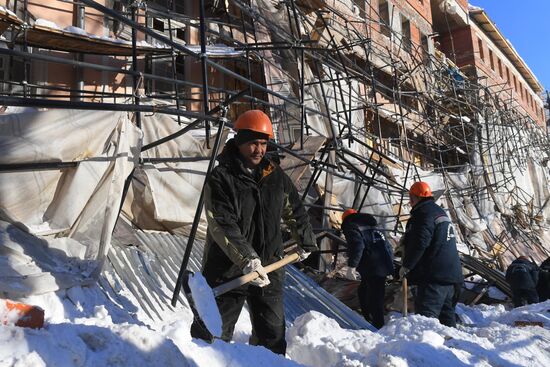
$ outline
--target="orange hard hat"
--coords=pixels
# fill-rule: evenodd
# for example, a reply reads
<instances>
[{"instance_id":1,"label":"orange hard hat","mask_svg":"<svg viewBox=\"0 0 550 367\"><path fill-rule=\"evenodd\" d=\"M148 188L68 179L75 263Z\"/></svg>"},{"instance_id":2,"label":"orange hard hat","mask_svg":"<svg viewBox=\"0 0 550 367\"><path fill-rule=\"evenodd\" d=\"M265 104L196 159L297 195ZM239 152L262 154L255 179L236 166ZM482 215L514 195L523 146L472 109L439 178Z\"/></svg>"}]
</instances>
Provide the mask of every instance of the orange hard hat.
<instances>
[{"instance_id":1,"label":"orange hard hat","mask_svg":"<svg viewBox=\"0 0 550 367\"><path fill-rule=\"evenodd\" d=\"M349 209L345 210L343 214L342 215L342 220L345 220L346 217L352 214L358 213L356 212L358 211L352 208Z\"/></svg>"},{"instance_id":2,"label":"orange hard hat","mask_svg":"<svg viewBox=\"0 0 550 367\"><path fill-rule=\"evenodd\" d=\"M269 139L274 137L272 125L270 118L261 110L248 110L240 115L237 119L234 125L234 129L238 132L240 130L249 130L264 134L269 135Z\"/></svg>"},{"instance_id":3,"label":"orange hard hat","mask_svg":"<svg viewBox=\"0 0 550 367\"><path fill-rule=\"evenodd\" d=\"M410 187L409 194L424 198L425 197L433 197L432 192L427 182L419 181L417 182L416 182Z\"/></svg>"}]
</instances>

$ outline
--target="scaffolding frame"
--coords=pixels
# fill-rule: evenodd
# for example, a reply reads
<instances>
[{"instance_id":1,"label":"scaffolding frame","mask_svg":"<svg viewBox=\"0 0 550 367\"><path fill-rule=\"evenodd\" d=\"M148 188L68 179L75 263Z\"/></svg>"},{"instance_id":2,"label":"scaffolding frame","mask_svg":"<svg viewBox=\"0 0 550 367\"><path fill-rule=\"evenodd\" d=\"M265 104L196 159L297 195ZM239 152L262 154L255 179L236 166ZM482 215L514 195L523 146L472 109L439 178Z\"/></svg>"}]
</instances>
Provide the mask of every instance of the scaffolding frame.
<instances>
[{"instance_id":1,"label":"scaffolding frame","mask_svg":"<svg viewBox=\"0 0 550 367\"><path fill-rule=\"evenodd\" d=\"M549 160L550 146L546 132L507 97L505 86L487 86L464 76L453 63L438 53L430 54L420 45L411 44L378 18L377 9L364 10L364 19L345 9L348 1L336 0L332 6L323 1L288 0L280 3L277 15L286 22L274 22L260 0L235 0L207 9L204 0L200 0L198 16L177 12L174 0L165 9L143 1L133 1L125 11L117 11L90 0L79 0L75 5L93 10L131 29L132 54L123 68L87 62L78 57L69 58L41 53L28 45L26 33L31 29L27 2L13 2L13 11L23 15L23 24L12 23L6 49L0 48L0 55L25 63L23 80L4 80L4 92L0 94L0 105L51 108L95 109L134 112L136 126L140 127L142 112L175 115L182 128L179 132L143 147L144 151L196 129L204 129L207 143L214 124L220 132L241 109L251 107L269 110L278 132L278 139L270 144L276 151L295 157L310 167L302 197L306 201L322 174L326 174L327 186L333 176L355 184L353 206L362 210L372 187L385 194L389 204L398 208L393 216L393 234L403 233L403 223L408 217L405 200L409 182L420 178L419 169L441 172L446 188L444 196L452 215L470 203L476 208L476 217L481 218L480 202L488 198L507 197L508 206L518 208L529 220L506 214L508 229L498 235L487 229L488 250L471 242L462 227L461 237L479 256L491 259L496 266L502 266L498 259L503 253L494 254L490 250L496 244L505 244L505 252L516 252L512 244L518 240L547 257L550 253L535 233L542 227L537 220L545 205L535 205L531 196L523 191L515 178L515 171L527 169L530 161L543 164ZM92 70L131 77L131 93L118 93L52 85L33 79L31 62L40 62L68 65L81 70ZM201 83L180 79L177 67L179 57L186 63L201 62ZM313 159L298 153L311 135L325 135L328 141ZM0 171L46 169L79 164L74 162L36 163L0 166ZM174 39L174 22L182 24L186 32L197 36L200 53ZM166 48L138 60L139 37L164 44ZM212 58L208 51L216 43L243 53L237 57ZM454 187L449 176L466 168L473 169L468 187ZM202 198L197 207L187 247L191 251L202 208ZM172 67L168 75L157 74L150 65L168 59ZM147 22L152 18L166 20L168 35L151 28ZM328 218L329 212L347 209L334 207L325 194L323 218ZM404 181L400 184L388 170L391 164L404 172ZM388 39L375 37L377 26L392 30ZM218 133L207 173L213 166L220 142ZM148 82L168 83L170 90L145 87ZM224 86L216 86L208 76L215 75L224 78ZM355 143L367 154L363 156L350 149ZM321 230L332 231L332 224L326 219ZM186 269L189 256L186 252L181 269ZM183 157L158 157L169 161ZM186 125L181 118L193 119Z\"/></svg>"}]
</instances>

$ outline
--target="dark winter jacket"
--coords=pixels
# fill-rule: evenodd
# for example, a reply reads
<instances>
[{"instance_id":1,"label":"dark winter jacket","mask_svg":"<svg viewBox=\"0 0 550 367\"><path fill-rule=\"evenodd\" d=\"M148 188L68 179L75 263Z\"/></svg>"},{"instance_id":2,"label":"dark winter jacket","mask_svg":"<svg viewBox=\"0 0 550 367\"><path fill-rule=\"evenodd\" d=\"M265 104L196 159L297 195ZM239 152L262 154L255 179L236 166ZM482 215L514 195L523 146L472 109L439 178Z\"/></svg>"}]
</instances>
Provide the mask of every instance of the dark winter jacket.
<instances>
[{"instance_id":1,"label":"dark winter jacket","mask_svg":"<svg viewBox=\"0 0 550 367\"><path fill-rule=\"evenodd\" d=\"M376 229L376 222L372 216L361 213L357 213L347 216L342 224L342 230L346 238L348 249L348 266L356 268L362 277L368 276L385 277L393 273L394 269L393 264L393 250L382 232Z\"/></svg>"},{"instance_id":2,"label":"dark winter jacket","mask_svg":"<svg viewBox=\"0 0 550 367\"><path fill-rule=\"evenodd\" d=\"M523 289L535 290L538 280L539 271L537 265L527 259L518 258L512 262L507 269L506 274L506 280L510 285L513 291Z\"/></svg>"},{"instance_id":3,"label":"dark winter jacket","mask_svg":"<svg viewBox=\"0 0 550 367\"><path fill-rule=\"evenodd\" d=\"M412 284L425 283L452 284L463 283L463 278L461 265L456 245L456 235L451 221L443 209L436 204L432 198L428 198L415 205L411 212L411 216L407 223L404 239L404 251L403 266L410 270L408 278Z\"/></svg>"},{"instance_id":4,"label":"dark winter jacket","mask_svg":"<svg viewBox=\"0 0 550 367\"><path fill-rule=\"evenodd\" d=\"M211 285L223 282L243 274L242 269L251 258L260 258L264 266L283 258L281 219L285 221L297 243L305 250L309 252L317 249L309 220L296 189L289 178L280 167L265 158L252 173L246 169L234 141L230 140L218 157L219 165L213 169L207 180L205 190L205 208L208 225L203 261L203 274Z\"/></svg>"},{"instance_id":5,"label":"dark winter jacket","mask_svg":"<svg viewBox=\"0 0 550 367\"><path fill-rule=\"evenodd\" d=\"M539 270L539 277L537 287L540 302L550 299L550 257L541 263Z\"/></svg>"}]
</instances>

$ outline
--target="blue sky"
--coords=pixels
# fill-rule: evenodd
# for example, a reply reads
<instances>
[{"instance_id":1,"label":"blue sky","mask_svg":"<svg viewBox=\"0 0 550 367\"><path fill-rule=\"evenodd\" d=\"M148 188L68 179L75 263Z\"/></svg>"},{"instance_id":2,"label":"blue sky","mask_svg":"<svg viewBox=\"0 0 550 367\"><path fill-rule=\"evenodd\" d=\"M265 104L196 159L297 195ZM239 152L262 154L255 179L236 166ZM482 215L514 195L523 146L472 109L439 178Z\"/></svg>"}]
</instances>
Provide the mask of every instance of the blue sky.
<instances>
[{"instance_id":1,"label":"blue sky","mask_svg":"<svg viewBox=\"0 0 550 367\"><path fill-rule=\"evenodd\" d=\"M489 16L496 24L506 38L510 40L512 44L542 84L545 89L550 89L550 40L549 34L550 0L525 0L521 1L509 0L469 0L472 5L483 8Z\"/></svg>"}]
</instances>

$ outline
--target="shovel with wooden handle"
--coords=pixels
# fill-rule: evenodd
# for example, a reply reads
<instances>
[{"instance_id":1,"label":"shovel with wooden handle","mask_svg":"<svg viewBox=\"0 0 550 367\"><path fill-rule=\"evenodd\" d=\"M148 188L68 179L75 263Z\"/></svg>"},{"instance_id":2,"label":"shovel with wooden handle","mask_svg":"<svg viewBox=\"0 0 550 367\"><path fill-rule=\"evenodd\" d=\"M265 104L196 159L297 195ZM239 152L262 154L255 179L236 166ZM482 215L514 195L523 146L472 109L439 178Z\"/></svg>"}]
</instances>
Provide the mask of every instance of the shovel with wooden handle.
<instances>
[{"instance_id":1,"label":"shovel with wooden handle","mask_svg":"<svg viewBox=\"0 0 550 367\"><path fill-rule=\"evenodd\" d=\"M240 277L232 280L226 283L220 285L212 289L215 298L240 286L248 283L258 278L259 274L256 272L251 272ZM293 253L284 257L276 262L271 264L264 267L267 274L271 272L281 268L286 265L298 261L300 257L298 253Z\"/></svg>"},{"instance_id":2,"label":"shovel with wooden handle","mask_svg":"<svg viewBox=\"0 0 550 367\"><path fill-rule=\"evenodd\" d=\"M185 295L191 308L195 317L195 321L199 327L216 337L221 337L221 317L215 299L217 297L252 281L261 276L256 272L249 273L213 288L210 288L200 273L187 272L184 278L183 286ZM294 262L298 261L301 256L297 253L293 253L284 257L280 260L264 267L267 274Z\"/></svg>"},{"instance_id":3,"label":"shovel with wooden handle","mask_svg":"<svg viewBox=\"0 0 550 367\"><path fill-rule=\"evenodd\" d=\"M402 283L402 295L403 299L402 304L402 313L403 317L407 317L408 313L408 285L407 278L403 276Z\"/></svg>"}]
</instances>

